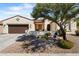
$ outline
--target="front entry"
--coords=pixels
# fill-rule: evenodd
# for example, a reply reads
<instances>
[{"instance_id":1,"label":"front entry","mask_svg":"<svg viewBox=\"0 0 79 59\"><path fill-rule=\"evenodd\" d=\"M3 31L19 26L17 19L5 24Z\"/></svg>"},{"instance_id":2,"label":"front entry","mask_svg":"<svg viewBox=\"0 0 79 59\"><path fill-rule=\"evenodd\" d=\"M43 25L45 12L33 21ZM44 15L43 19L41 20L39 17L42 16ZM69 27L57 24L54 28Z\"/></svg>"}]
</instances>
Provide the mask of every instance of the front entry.
<instances>
[{"instance_id":1,"label":"front entry","mask_svg":"<svg viewBox=\"0 0 79 59\"><path fill-rule=\"evenodd\" d=\"M47 31L50 31L50 24L48 24L47 27Z\"/></svg>"},{"instance_id":2,"label":"front entry","mask_svg":"<svg viewBox=\"0 0 79 59\"><path fill-rule=\"evenodd\" d=\"M42 24L35 24L35 30L38 31L43 31L44 29L44 25Z\"/></svg>"}]
</instances>

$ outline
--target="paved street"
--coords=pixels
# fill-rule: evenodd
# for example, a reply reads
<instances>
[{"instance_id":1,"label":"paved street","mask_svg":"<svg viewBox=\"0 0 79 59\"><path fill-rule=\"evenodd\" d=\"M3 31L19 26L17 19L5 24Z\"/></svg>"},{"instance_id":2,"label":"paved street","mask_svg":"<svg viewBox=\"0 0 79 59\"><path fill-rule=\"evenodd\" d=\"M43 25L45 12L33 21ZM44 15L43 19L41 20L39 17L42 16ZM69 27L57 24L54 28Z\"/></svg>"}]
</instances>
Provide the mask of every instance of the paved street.
<instances>
[{"instance_id":1,"label":"paved street","mask_svg":"<svg viewBox=\"0 0 79 59\"><path fill-rule=\"evenodd\" d=\"M18 36L24 35L22 34L3 34L1 35L0 33L0 51L5 48L14 43L15 43L16 40Z\"/></svg>"}]
</instances>

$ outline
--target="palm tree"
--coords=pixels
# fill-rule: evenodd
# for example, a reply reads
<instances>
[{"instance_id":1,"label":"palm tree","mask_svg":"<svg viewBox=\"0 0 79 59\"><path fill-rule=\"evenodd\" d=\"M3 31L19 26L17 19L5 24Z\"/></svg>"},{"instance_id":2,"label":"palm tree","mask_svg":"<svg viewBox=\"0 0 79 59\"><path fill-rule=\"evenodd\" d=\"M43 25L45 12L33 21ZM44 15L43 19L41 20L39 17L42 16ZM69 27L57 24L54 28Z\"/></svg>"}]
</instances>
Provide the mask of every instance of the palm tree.
<instances>
[{"instance_id":1,"label":"palm tree","mask_svg":"<svg viewBox=\"0 0 79 59\"><path fill-rule=\"evenodd\" d=\"M46 3L40 4L41 3L37 4L36 5L33 10L31 15L36 19L40 17L43 17L44 19L48 19L52 21L53 22L54 22L59 26L61 31L62 31L64 41L65 40L67 40L66 35L65 29L65 25L73 19L71 18L76 18L77 14L79 13L79 9L78 4L70 3L71 4L67 3L60 3L62 4L58 3L51 3L53 4L49 3Z\"/></svg>"}]
</instances>

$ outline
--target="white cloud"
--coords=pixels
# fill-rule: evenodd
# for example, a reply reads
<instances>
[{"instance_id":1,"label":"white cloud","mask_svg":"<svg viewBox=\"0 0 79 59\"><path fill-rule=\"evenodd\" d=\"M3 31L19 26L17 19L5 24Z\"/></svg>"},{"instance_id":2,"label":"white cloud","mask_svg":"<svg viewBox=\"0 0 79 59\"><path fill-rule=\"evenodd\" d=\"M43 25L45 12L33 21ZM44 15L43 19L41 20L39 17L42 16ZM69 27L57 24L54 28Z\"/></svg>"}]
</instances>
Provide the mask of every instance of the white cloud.
<instances>
[{"instance_id":1,"label":"white cloud","mask_svg":"<svg viewBox=\"0 0 79 59\"><path fill-rule=\"evenodd\" d=\"M30 14L30 10L32 10L34 6L33 4L24 4L26 3L22 4L18 6L11 6L6 9L2 10L0 10L0 13L3 15L7 16L10 15L8 16L13 15L23 15L24 16L25 14L25 17L32 18Z\"/></svg>"},{"instance_id":2,"label":"white cloud","mask_svg":"<svg viewBox=\"0 0 79 59\"><path fill-rule=\"evenodd\" d=\"M31 4L24 4L26 3L23 4L19 6L13 6L8 8L9 11L19 11L26 10L33 9L33 5Z\"/></svg>"}]
</instances>

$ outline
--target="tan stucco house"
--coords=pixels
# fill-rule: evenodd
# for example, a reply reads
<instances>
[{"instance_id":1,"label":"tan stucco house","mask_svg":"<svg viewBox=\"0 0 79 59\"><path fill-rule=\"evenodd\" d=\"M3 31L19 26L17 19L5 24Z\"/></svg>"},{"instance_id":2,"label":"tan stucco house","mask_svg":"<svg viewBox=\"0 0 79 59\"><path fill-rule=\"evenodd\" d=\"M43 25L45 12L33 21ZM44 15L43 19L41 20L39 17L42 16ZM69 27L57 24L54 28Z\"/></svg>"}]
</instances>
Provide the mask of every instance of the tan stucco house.
<instances>
[{"instance_id":1,"label":"tan stucco house","mask_svg":"<svg viewBox=\"0 0 79 59\"><path fill-rule=\"evenodd\" d=\"M45 19L47 20L43 20L40 18L36 20L30 19L29 18L18 15L11 17L4 20L0 21L0 33L25 33L25 30L34 31L55 31L59 29L59 28L55 23L50 21L51 20ZM76 22L75 21L71 21L66 28L68 34L69 33L75 33L76 27Z\"/></svg>"}]
</instances>

